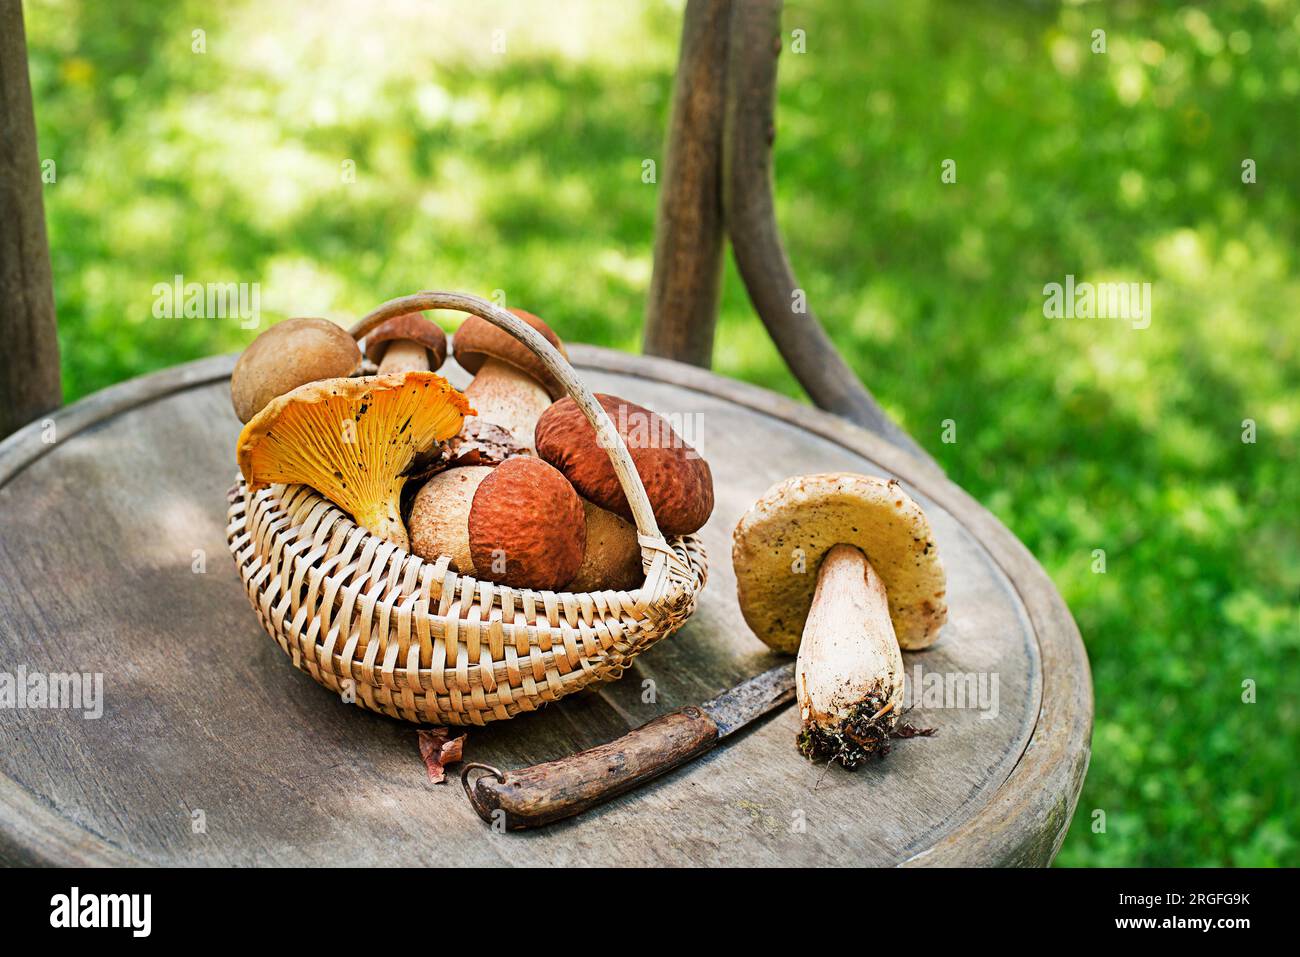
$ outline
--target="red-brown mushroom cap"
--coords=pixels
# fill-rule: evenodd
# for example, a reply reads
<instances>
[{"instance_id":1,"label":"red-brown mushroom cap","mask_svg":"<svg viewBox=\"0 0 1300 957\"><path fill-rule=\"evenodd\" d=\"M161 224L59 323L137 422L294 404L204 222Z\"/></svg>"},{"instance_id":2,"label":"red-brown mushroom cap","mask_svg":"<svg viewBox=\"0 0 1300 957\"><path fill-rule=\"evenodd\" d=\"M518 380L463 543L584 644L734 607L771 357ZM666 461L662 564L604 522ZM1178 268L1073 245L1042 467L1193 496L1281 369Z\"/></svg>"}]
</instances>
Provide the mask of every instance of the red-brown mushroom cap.
<instances>
[{"instance_id":1,"label":"red-brown mushroom cap","mask_svg":"<svg viewBox=\"0 0 1300 957\"><path fill-rule=\"evenodd\" d=\"M540 383L554 399L566 394L566 388L545 366L536 354L513 336L481 317L469 315L456 332L453 344L454 357L460 366L475 375L488 358L494 358L516 367ZM567 359L567 351L559 338L540 317L519 309L509 311L537 331Z\"/></svg>"},{"instance_id":2,"label":"red-brown mushroom cap","mask_svg":"<svg viewBox=\"0 0 1300 957\"><path fill-rule=\"evenodd\" d=\"M397 316L388 320L366 335L366 356L371 362L380 363L390 341L414 341L424 346L430 354L430 369L436 371L445 361L447 354L447 338L445 332L435 323L427 319L422 313L417 312Z\"/></svg>"},{"instance_id":3,"label":"red-brown mushroom cap","mask_svg":"<svg viewBox=\"0 0 1300 957\"><path fill-rule=\"evenodd\" d=\"M568 584L575 576L582 562L586 540L584 508L573 486L555 469L532 456L507 459L482 480L474 495L468 521L470 555L478 577L514 587L557 590Z\"/></svg>"},{"instance_id":4,"label":"red-brown mushroom cap","mask_svg":"<svg viewBox=\"0 0 1300 957\"><path fill-rule=\"evenodd\" d=\"M596 393L596 397L626 442L661 531L669 537L693 533L706 523L714 507L714 494L711 471L706 461L672 429L668 422L652 411L614 396ZM633 514L605 449L599 443L594 429L572 398L565 398L549 407L538 420L534 441L539 456L560 470L584 498L631 521Z\"/></svg>"}]
</instances>

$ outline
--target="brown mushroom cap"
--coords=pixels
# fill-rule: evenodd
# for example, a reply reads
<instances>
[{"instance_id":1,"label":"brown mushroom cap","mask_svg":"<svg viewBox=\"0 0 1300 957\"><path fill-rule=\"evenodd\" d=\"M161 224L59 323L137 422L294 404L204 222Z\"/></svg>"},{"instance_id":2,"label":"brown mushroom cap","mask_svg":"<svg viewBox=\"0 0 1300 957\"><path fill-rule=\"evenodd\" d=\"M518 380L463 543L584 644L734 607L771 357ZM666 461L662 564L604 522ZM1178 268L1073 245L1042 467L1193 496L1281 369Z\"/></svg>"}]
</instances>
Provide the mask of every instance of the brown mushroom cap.
<instances>
[{"instance_id":1,"label":"brown mushroom cap","mask_svg":"<svg viewBox=\"0 0 1300 957\"><path fill-rule=\"evenodd\" d=\"M798 648L817 585L821 559L837 544L853 545L863 553L885 586L890 617L900 647L917 650L934 643L947 616L945 574L928 521L919 505L893 480L851 473L796 476L772 487L741 517L733 533L733 563L741 612L756 635L775 650L791 652Z\"/></svg>"},{"instance_id":2,"label":"brown mushroom cap","mask_svg":"<svg viewBox=\"0 0 1300 957\"><path fill-rule=\"evenodd\" d=\"M435 323L427 319L422 313L417 312L397 316L388 320L366 335L366 357L377 364L381 361L388 344L393 341L409 341L418 342L426 348L430 355L430 370L437 370L445 361L447 353L447 337L443 330Z\"/></svg>"},{"instance_id":3,"label":"brown mushroom cap","mask_svg":"<svg viewBox=\"0 0 1300 957\"><path fill-rule=\"evenodd\" d=\"M583 562L567 589L576 592L585 592L609 590L627 591L638 587L644 580L641 549L635 527L622 518L583 499L586 524L586 544Z\"/></svg>"},{"instance_id":4,"label":"brown mushroom cap","mask_svg":"<svg viewBox=\"0 0 1300 957\"><path fill-rule=\"evenodd\" d=\"M408 524L412 552L428 561L435 561L442 555L449 556L452 569L462 576L477 576L470 553L467 527L468 517L478 486L492 471L488 466L464 466L449 469L436 473L420 488L414 500Z\"/></svg>"},{"instance_id":5,"label":"brown mushroom cap","mask_svg":"<svg viewBox=\"0 0 1300 957\"><path fill-rule=\"evenodd\" d=\"M685 443L662 417L638 405L608 394L596 394L596 399L606 411L627 444L661 531L669 537L694 533L707 522L714 505L714 492L710 467L689 444ZM572 398L565 398L550 406L539 419L534 436L538 456L559 469L584 498L632 522L634 516L606 451L599 443L594 429Z\"/></svg>"},{"instance_id":6,"label":"brown mushroom cap","mask_svg":"<svg viewBox=\"0 0 1300 957\"><path fill-rule=\"evenodd\" d=\"M310 382L353 375L361 366L361 353L353 337L337 324L321 318L292 318L276 324L261 333L241 354L231 375L231 395L235 413L242 423L247 423L274 399Z\"/></svg>"},{"instance_id":7,"label":"brown mushroom cap","mask_svg":"<svg viewBox=\"0 0 1300 957\"><path fill-rule=\"evenodd\" d=\"M455 333L453 349L457 363L470 373L477 373L487 359L494 358L516 367L539 382L554 399L566 394L565 388L544 365L539 357L519 340L481 317L470 314ZM535 329L567 359L567 351L559 338L540 317L519 309L508 310Z\"/></svg>"},{"instance_id":8,"label":"brown mushroom cap","mask_svg":"<svg viewBox=\"0 0 1300 957\"><path fill-rule=\"evenodd\" d=\"M517 457L499 464L478 485L468 519L469 549L476 576L510 586L543 589L560 589L574 578L583 560L586 537L583 506L572 486L556 469L533 457Z\"/></svg>"}]
</instances>

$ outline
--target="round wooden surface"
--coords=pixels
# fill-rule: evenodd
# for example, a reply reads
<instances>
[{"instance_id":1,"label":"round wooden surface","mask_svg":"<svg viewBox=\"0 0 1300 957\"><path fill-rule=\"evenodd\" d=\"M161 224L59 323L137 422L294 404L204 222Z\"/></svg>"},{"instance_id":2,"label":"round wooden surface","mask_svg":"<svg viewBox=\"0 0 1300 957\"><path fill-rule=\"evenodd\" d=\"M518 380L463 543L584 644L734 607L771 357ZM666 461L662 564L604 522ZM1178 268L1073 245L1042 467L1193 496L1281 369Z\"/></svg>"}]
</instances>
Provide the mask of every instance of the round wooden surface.
<instances>
[{"instance_id":1,"label":"round wooden surface","mask_svg":"<svg viewBox=\"0 0 1300 957\"><path fill-rule=\"evenodd\" d=\"M516 720L469 732L465 757L504 768L536 763L608 740L661 713L702 701L780 660L748 632L736 606L729 534L739 516L769 485L791 474L843 469L898 477L922 504L932 523L949 579L950 619L937 646L905 657L908 673L982 675L997 699L981 707L917 707L909 721L938 729L934 738L902 741L885 761L852 772L809 765L793 749L798 718L793 707L730 739L706 757L586 815L536 832L495 833L476 818L457 782L429 785L411 727L343 703L294 668L257 624L226 551L223 524L238 427L227 400L232 356L208 359L115 386L26 428L0 445L0 674L103 673L103 717L62 709L0 708L0 857L13 861L242 865L673 864L1046 864L1059 846L1086 771L1092 712L1090 675L1076 627L1047 577L1009 532L933 467L838 419L770 393L668 361L575 346L572 359L590 385L675 416L713 467L719 501L704 534L711 574L698 612L687 626L640 657L624 678Z\"/></svg>"}]
</instances>

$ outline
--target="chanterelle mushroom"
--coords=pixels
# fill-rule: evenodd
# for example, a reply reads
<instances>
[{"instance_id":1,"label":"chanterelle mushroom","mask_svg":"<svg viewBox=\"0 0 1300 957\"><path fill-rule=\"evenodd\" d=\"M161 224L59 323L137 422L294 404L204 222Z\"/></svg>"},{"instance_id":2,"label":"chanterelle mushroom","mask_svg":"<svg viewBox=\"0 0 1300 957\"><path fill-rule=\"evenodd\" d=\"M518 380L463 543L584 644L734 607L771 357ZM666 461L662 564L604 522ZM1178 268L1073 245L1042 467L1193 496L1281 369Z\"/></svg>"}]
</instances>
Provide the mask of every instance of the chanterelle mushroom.
<instances>
[{"instance_id":1,"label":"chanterelle mushroom","mask_svg":"<svg viewBox=\"0 0 1300 957\"><path fill-rule=\"evenodd\" d=\"M470 315L454 334L453 348L456 362L475 376L465 393L478 411L478 418L508 430L523 447L531 448L535 423L543 411L557 398L565 394L565 389L536 354L508 333L480 317ZM518 309L510 309L512 313L532 327L551 343L562 355L567 355L562 342L544 321L532 314Z\"/></svg>"},{"instance_id":2,"label":"chanterelle mushroom","mask_svg":"<svg viewBox=\"0 0 1300 957\"><path fill-rule=\"evenodd\" d=\"M661 531L670 537L696 532L708 519L715 503L711 472L707 462L656 413L615 396L596 393L596 399L606 411L628 447ZM600 444L594 429L572 398L562 399L546 410L538 421L535 434L537 455L563 472L585 499L630 521L634 516L606 451Z\"/></svg>"},{"instance_id":3,"label":"chanterelle mushroom","mask_svg":"<svg viewBox=\"0 0 1300 957\"><path fill-rule=\"evenodd\" d=\"M352 375L360 369L362 357L356 342L348 332L336 324L322 318L294 318L280 322L264 331L243 351L234 368L231 379L232 404L239 421L246 423L273 399L309 382Z\"/></svg>"},{"instance_id":4,"label":"chanterelle mushroom","mask_svg":"<svg viewBox=\"0 0 1300 957\"><path fill-rule=\"evenodd\" d=\"M412 459L458 431L465 415L473 412L465 398L443 378L431 372L410 372L351 379L333 379L307 384L271 401L241 432L237 449L239 467L250 488L256 489L272 483L298 483L308 485L350 513L360 526L407 549L408 537L400 515L400 495Z\"/></svg>"},{"instance_id":5,"label":"chanterelle mushroom","mask_svg":"<svg viewBox=\"0 0 1300 957\"><path fill-rule=\"evenodd\" d=\"M869 756L885 752L901 712L904 673L900 649L920 649L932 644L947 616L945 576L926 516L897 482L847 472L793 477L772 487L740 518L733 535L733 561L741 610L754 633L776 651L797 652L796 689L803 725L798 744L804 755L837 760L851 768Z\"/></svg>"},{"instance_id":6,"label":"chanterelle mushroom","mask_svg":"<svg viewBox=\"0 0 1300 957\"><path fill-rule=\"evenodd\" d=\"M458 573L515 587L558 590L573 579L583 558L586 535L582 504L569 482L552 467L533 457L516 457L492 468L484 466L453 468L434 475L417 493L410 517L412 552L430 561L447 554Z\"/></svg>"},{"instance_id":7,"label":"chanterelle mushroom","mask_svg":"<svg viewBox=\"0 0 1300 957\"><path fill-rule=\"evenodd\" d=\"M438 325L417 312L393 317L366 335L366 357L378 365L378 374L412 371L436 371L445 361L447 353L447 336Z\"/></svg>"}]
</instances>

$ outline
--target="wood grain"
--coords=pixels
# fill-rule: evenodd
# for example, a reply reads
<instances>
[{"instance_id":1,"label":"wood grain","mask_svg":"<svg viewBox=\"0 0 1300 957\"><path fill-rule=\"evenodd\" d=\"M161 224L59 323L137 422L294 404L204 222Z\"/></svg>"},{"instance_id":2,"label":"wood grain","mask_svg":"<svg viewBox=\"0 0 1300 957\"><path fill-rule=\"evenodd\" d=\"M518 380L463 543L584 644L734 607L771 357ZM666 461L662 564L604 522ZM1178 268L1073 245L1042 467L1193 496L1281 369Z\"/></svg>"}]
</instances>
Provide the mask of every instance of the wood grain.
<instances>
[{"instance_id":1,"label":"wood grain","mask_svg":"<svg viewBox=\"0 0 1300 957\"><path fill-rule=\"evenodd\" d=\"M901 742L887 760L852 773L810 766L793 749L799 718L790 708L673 772L581 816L540 830L498 834L483 826L458 786L429 786L410 727L344 704L293 668L257 624L224 550L224 512L239 424L228 407L229 356L202 361L116 386L56 413L58 442L45 446L38 423L0 443L0 670L102 671L106 711L98 721L64 710L0 710L0 856L16 862L189 864L701 864L1045 864L1060 843L1086 767L1092 708L1087 661L1075 627L1049 580L1010 533L934 468L841 419L678 363L577 346L571 353L587 384L666 413L699 414L695 443L714 467L719 503L703 534L711 555L726 556L735 519L769 485L793 471L853 470L897 476L928 512L948 574L951 618L937 646L903 658L907 671L998 674L1001 698L995 718L975 709L919 708L908 720L939 729L935 738ZM682 631L641 656L620 681L568 698L537 713L470 734L465 758L507 769L537 764L610 740L659 715L699 703L780 660L747 632L735 603L734 578L725 559L716 562L698 612Z\"/></svg>"},{"instance_id":2,"label":"wood grain","mask_svg":"<svg viewBox=\"0 0 1300 957\"><path fill-rule=\"evenodd\" d=\"M711 364L722 271L723 219L720 182L728 32L732 0L689 0L685 11L663 167L656 224L653 271L647 304L643 349L647 354L670 358L707 368Z\"/></svg>"},{"instance_id":3,"label":"wood grain","mask_svg":"<svg viewBox=\"0 0 1300 957\"><path fill-rule=\"evenodd\" d=\"M59 355L50 262L43 207L42 183L20 0L0 0L0 225L0 338L0 439L40 415L58 407L62 400Z\"/></svg>"}]
</instances>

